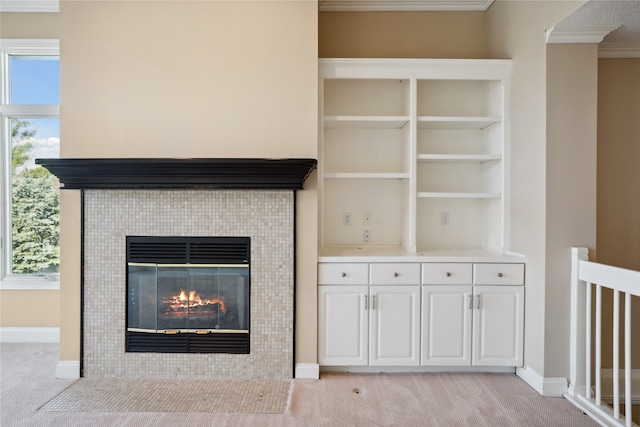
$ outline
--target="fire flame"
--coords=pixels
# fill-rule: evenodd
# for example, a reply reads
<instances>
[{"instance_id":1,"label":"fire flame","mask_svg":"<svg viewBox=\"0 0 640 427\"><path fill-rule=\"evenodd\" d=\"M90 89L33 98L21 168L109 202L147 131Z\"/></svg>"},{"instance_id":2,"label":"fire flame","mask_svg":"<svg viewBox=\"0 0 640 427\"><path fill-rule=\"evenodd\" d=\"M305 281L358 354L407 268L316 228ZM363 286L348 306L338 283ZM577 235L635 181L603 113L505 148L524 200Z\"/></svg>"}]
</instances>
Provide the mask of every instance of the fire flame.
<instances>
[{"instance_id":1,"label":"fire flame","mask_svg":"<svg viewBox=\"0 0 640 427\"><path fill-rule=\"evenodd\" d=\"M163 299L163 303L169 304L172 310L178 310L209 305L218 304L221 312L226 314L226 309L223 298L214 297L210 299L201 298L195 290L189 291L188 297L186 290L182 289L179 294Z\"/></svg>"}]
</instances>

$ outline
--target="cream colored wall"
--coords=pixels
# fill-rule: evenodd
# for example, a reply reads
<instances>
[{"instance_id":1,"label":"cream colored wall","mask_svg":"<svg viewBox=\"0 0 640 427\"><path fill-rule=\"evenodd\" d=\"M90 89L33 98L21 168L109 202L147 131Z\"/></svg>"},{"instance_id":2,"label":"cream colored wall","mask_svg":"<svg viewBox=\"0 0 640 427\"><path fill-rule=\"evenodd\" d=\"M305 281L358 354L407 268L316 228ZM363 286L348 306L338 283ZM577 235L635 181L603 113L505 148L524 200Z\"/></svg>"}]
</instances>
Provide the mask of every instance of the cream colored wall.
<instances>
[{"instance_id":1,"label":"cream colored wall","mask_svg":"<svg viewBox=\"0 0 640 427\"><path fill-rule=\"evenodd\" d=\"M640 59L599 59L598 64L598 175L597 238L598 252L597 261L629 269L640 270L640 193L629 194L629 189L640 189L640 169L637 164L640 156Z\"/></svg>"},{"instance_id":2,"label":"cream colored wall","mask_svg":"<svg viewBox=\"0 0 640 427\"><path fill-rule=\"evenodd\" d=\"M153 1L103 1L81 2L62 0L60 7L60 41L64 59L61 66L61 132L63 157L317 157L317 6L316 2L266 1L219 1L213 2ZM298 265L296 362L316 362L316 292L317 226L313 219L317 208L317 193L312 178L305 191L298 194ZM79 199L76 192L63 192L62 209L62 310L61 359L77 360L79 356L79 268L78 261Z\"/></svg>"},{"instance_id":3,"label":"cream colored wall","mask_svg":"<svg viewBox=\"0 0 640 427\"><path fill-rule=\"evenodd\" d=\"M569 335L570 313L567 308L570 304L570 247L575 246L588 247L593 254L596 246L596 195L597 127L598 48L596 44L547 45L547 112L546 175L546 259L545 326L544 377L567 377L569 370Z\"/></svg>"},{"instance_id":4,"label":"cream colored wall","mask_svg":"<svg viewBox=\"0 0 640 427\"><path fill-rule=\"evenodd\" d=\"M603 263L634 270L640 270L640 191L640 169L637 164L640 157L640 77L640 59L600 59L598 63L598 100L597 189L598 193L597 206L597 261ZM612 304L613 296L609 293L603 293L603 319L603 348L611 348L612 344ZM632 340L632 366L640 369L640 340ZM632 306L632 325L640 325L640 298L634 298ZM602 354L604 368L612 366L612 353L607 351Z\"/></svg>"},{"instance_id":5,"label":"cream colored wall","mask_svg":"<svg viewBox=\"0 0 640 427\"><path fill-rule=\"evenodd\" d=\"M550 28L580 6L585 1L497 1L487 11L489 54L493 57L513 58L510 113L511 127L510 134L511 166L509 179L510 187L510 229L508 233L509 249L527 255L525 314L525 346L524 359L525 367L533 369L537 374L544 376L546 372L545 356L547 341L545 334L546 325L553 325L562 320L554 317L552 312L548 318L545 308L547 282L559 284L555 277L546 275L547 264L546 253L546 194L547 182L546 159L547 155L546 136L547 103L546 94L546 49L545 30ZM559 353L565 348L558 348Z\"/></svg>"},{"instance_id":6,"label":"cream colored wall","mask_svg":"<svg viewBox=\"0 0 640 427\"><path fill-rule=\"evenodd\" d=\"M0 13L0 38L25 39L37 39L58 38L58 13Z\"/></svg>"},{"instance_id":7,"label":"cream colored wall","mask_svg":"<svg viewBox=\"0 0 640 427\"><path fill-rule=\"evenodd\" d=\"M481 58L486 57L486 45L484 12L340 12L340 13L319 13L319 57L324 58Z\"/></svg>"},{"instance_id":8,"label":"cream colored wall","mask_svg":"<svg viewBox=\"0 0 640 427\"><path fill-rule=\"evenodd\" d=\"M60 294L58 290L2 290L0 294L0 327L59 327L59 298ZM9 39L53 39L58 38L58 15L54 13L0 13L0 38Z\"/></svg>"},{"instance_id":9,"label":"cream colored wall","mask_svg":"<svg viewBox=\"0 0 640 427\"><path fill-rule=\"evenodd\" d=\"M0 327L23 327L27 328L40 327L59 327L60 309L59 290L5 290L0 292Z\"/></svg>"}]
</instances>

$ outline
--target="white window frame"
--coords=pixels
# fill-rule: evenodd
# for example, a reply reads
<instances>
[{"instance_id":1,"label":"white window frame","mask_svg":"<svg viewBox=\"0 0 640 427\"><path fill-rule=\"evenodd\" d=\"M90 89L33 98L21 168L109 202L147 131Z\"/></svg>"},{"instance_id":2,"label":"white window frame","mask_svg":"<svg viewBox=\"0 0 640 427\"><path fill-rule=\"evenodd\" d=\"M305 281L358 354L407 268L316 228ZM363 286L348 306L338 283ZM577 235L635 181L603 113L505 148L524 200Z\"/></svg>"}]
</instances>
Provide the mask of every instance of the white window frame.
<instances>
[{"instance_id":1,"label":"white window frame","mask_svg":"<svg viewBox=\"0 0 640 427\"><path fill-rule=\"evenodd\" d=\"M0 39L0 132L2 156L0 183L0 290L44 290L59 289L59 279L57 275L38 276L34 275L8 274L8 258L11 252L8 248L9 237L13 231L9 220L10 216L11 150L11 127L9 122L11 118L60 118L60 105L9 105L9 85L8 73L9 71L9 55L51 55L60 56L59 39Z\"/></svg>"}]
</instances>

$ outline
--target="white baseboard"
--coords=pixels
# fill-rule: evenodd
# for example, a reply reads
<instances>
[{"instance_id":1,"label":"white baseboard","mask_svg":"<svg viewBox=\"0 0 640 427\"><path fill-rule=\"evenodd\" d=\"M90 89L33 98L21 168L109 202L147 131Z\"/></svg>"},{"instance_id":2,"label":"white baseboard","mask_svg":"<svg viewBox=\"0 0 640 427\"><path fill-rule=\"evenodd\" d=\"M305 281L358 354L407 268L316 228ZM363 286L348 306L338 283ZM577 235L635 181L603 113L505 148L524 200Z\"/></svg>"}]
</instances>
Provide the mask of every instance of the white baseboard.
<instances>
[{"instance_id":1,"label":"white baseboard","mask_svg":"<svg viewBox=\"0 0 640 427\"><path fill-rule=\"evenodd\" d=\"M55 327L0 327L0 342L32 343L59 343L59 328Z\"/></svg>"},{"instance_id":2,"label":"white baseboard","mask_svg":"<svg viewBox=\"0 0 640 427\"><path fill-rule=\"evenodd\" d=\"M540 394L545 397L563 397L568 390L568 382L566 378L562 377L551 377L547 378L543 377L537 372L530 367L526 366L521 368L516 368L516 375L524 381Z\"/></svg>"},{"instance_id":3,"label":"white baseboard","mask_svg":"<svg viewBox=\"0 0 640 427\"><path fill-rule=\"evenodd\" d=\"M80 362L73 360L63 361L65 360L61 360L57 362L56 371L56 378L67 379L76 379L80 378Z\"/></svg>"},{"instance_id":4,"label":"white baseboard","mask_svg":"<svg viewBox=\"0 0 640 427\"><path fill-rule=\"evenodd\" d=\"M314 363L297 363L295 367L295 379L319 379L319 365Z\"/></svg>"}]
</instances>

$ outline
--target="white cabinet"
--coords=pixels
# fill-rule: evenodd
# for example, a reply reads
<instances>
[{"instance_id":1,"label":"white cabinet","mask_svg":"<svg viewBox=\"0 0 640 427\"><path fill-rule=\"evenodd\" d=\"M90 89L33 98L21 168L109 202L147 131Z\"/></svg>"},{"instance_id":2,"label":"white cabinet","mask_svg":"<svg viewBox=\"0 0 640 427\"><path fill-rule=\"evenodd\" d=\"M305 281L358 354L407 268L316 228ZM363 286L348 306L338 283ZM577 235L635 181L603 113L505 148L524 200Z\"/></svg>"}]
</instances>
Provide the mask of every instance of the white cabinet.
<instances>
[{"instance_id":1,"label":"white cabinet","mask_svg":"<svg viewBox=\"0 0 640 427\"><path fill-rule=\"evenodd\" d=\"M419 365L420 308L419 264L384 265L383 271L385 275L372 277L371 283L383 283L387 273L389 276L388 285L377 285L347 286L340 284L346 279L340 274L331 274L333 272L358 270L357 264L320 264L319 273L321 280L318 292L319 298L319 365L352 366L415 366ZM401 283L414 272L418 272L412 285L393 284Z\"/></svg>"},{"instance_id":2,"label":"white cabinet","mask_svg":"<svg viewBox=\"0 0 640 427\"><path fill-rule=\"evenodd\" d=\"M422 334L421 365L432 366L471 365L471 325L472 311L469 307L472 294L472 286L459 286L423 286L422 293Z\"/></svg>"},{"instance_id":3,"label":"white cabinet","mask_svg":"<svg viewBox=\"0 0 640 427\"><path fill-rule=\"evenodd\" d=\"M523 334L524 288L520 286L474 286L473 333L473 356L472 361L473 365L486 366L523 366Z\"/></svg>"},{"instance_id":4,"label":"white cabinet","mask_svg":"<svg viewBox=\"0 0 640 427\"><path fill-rule=\"evenodd\" d=\"M319 320L318 324L319 344L319 365L364 366L368 364L368 334L369 326L368 311L365 306L368 302L368 286L320 286L318 291L319 299Z\"/></svg>"},{"instance_id":5,"label":"white cabinet","mask_svg":"<svg viewBox=\"0 0 640 427\"><path fill-rule=\"evenodd\" d=\"M473 264L476 283L492 283L488 285L444 285L422 286L422 311L421 364L429 366L465 365L482 366L522 366L523 359L524 264ZM422 270L439 272L456 267L460 270L467 271L471 264L425 264ZM423 276L423 283L432 283L439 280L444 284L456 276Z\"/></svg>"},{"instance_id":6,"label":"white cabinet","mask_svg":"<svg viewBox=\"0 0 640 427\"><path fill-rule=\"evenodd\" d=\"M510 60L321 59L319 63L320 87L320 111L319 182L321 197L320 235L322 247L392 247L414 252L443 248L479 248L502 251L503 242L505 194L506 108Z\"/></svg>"}]
</instances>

